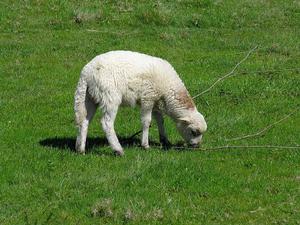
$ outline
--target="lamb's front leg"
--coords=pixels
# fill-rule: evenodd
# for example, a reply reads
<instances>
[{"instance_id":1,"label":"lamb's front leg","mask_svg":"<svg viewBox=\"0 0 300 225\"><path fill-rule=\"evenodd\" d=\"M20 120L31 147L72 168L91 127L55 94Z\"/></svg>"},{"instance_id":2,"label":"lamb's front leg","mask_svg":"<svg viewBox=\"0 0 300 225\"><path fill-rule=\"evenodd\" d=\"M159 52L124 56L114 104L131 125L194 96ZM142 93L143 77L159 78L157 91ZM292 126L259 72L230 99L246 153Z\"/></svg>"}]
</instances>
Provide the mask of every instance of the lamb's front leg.
<instances>
[{"instance_id":1,"label":"lamb's front leg","mask_svg":"<svg viewBox=\"0 0 300 225\"><path fill-rule=\"evenodd\" d=\"M165 130L164 123L164 119L162 113L156 110L154 110L153 113L153 115L157 123L158 128L159 132L159 137L161 145L162 143L163 148L167 149L171 147L171 144L168 139L167 134Z\"/></svg>"},{"instance_id":2,"label":"lamb's front leg","mask_svg":"<svg viewBox=\"0 0 300 225\"><path fill-rule=\"evenodd\" d=\"M141 146L146 149L150 148L149 147L149 129L151 121L151 117L152 113L153 104L142 104L141 113L142 131Z\"/></svg>"},{"instance_id":3,"label":"lamb's front leg","mask_svg":"<svg viewBox=\"0 0 300 225\"><path fill-rule=\"evenodd\" d=\"M106 110L103 114L103 118L102 116L101 122L103 129L106 135L106 137L109 143L116 155L122 155L124 154L122 146L120 144L115 131L114 128L114 123L117 113L118 108L114 109Z\"/></svg>"}]
</instances>

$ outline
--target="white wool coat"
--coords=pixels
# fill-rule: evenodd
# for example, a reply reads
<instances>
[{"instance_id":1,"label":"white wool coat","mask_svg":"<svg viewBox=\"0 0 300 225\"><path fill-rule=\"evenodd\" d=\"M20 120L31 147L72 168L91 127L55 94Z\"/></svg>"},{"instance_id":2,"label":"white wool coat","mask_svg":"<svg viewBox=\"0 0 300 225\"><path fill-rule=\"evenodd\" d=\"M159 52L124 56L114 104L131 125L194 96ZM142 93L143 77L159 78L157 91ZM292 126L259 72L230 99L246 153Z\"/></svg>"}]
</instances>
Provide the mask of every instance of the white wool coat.
<instances>
[{"instance_id":1,"label":"white wool coat","mask_svg":"<svg viewBox=\"0 0 300 225\"><path fill-rule=\"evenodd\" d=\"M172 102L180 97L175 95L181 91L186 91L186 88L174 69L167 61L160 58L155 57L135 52L127 51L112 51L107 53L97 56L84 67L81 74L81 78L82 82L86 82L88 87L88 91L91 96L100 106L105 108L112 104L119 104L133 106L137 104L146 104L153 101L156 102L158 107L159 107L167 113L171 113L171 109L168 110L164 105L168 102ZM180 106L181 102L176 102L179 108L185 106Z\"/></svg>"}]
</instances>

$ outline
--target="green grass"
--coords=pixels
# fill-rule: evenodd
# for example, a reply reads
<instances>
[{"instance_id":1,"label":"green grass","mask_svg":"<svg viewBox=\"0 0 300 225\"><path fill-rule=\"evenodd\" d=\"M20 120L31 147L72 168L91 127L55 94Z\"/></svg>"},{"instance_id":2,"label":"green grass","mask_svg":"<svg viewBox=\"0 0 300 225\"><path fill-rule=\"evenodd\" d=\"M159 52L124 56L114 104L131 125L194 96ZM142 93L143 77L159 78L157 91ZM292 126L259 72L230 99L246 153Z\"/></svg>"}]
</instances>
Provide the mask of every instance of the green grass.
<instances>
[{"instance_id":1,"label":"green grass","mask_svg":"<svg viewBox=\"0 0 300 225\"><path fill-rule=\"evenodd\" d=\"M225 139L255 132L278 120L296 108L300 106L300 69L282 70L300 67L300 5L298 1L289 0L263 1L238 0L128 1L9 1L5 0L0 3L0 68L0 224L300 224L300 152L296 149L229 149L222 151L163 151L154 146L150 151L144 151L136 145L126 146L124 158L115 158L104 140L104 134L99 125L99 113L91 125L89 133L89 153L84 156L72 152L76 134L73 109L73 96L81 68L96 55L113 49L124 49L138 51L167 59L176 69L193 96L209 87L215 80L232 69L256 44L260 47L239 68L239 75L226 79L206 94L196 99L197 108L207 117L208 131L204 138L203 147L229 145L275 145L300 146L300 116L299 112L272 128L263 136L237 141L226 142ZM116 130L121 137L127 137L140 129L139 110L126 108L119 111L116 123ZM171 141L175 143L181 140L171 120L167 120L167 128ZM151 141L158 142L157 128L153 124L150 137Z\"/></svg>"}]
</instances>

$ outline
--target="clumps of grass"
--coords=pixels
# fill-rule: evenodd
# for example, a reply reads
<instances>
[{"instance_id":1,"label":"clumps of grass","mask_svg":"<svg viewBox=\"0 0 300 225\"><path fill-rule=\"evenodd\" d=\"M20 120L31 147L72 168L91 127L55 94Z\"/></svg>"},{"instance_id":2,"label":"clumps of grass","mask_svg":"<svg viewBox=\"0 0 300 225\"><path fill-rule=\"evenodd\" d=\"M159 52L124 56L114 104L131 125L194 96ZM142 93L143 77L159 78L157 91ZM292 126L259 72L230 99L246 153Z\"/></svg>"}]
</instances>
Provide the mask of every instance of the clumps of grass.
<instances>
[{"instance_id":1,"label":"clumps of grass","mask_svg":"<svg viewBox=\"0 0 300 225\"><path fill-rule=\"evenodd\" d=\"M123 220L124 222L128 222L134 220L135 216L133 212L129 209L127 209L124 215Z\"/></svg>"},{"instance_id":2,"label":"clumps of grass","mask_svg":"<svg viewBox=\"0 0 300 225\"><path fill-rule=\"evenodd\" d=\"M171 25L173 21L171 13L171 11L167 9L159 2L158 2L154 4L153 4L151 8L148 8L142 11L142 13L138 15L138 18L142 23L150 25L165 26Z\"/></svg>"},{"instance_id":3,"label":"clumps of grass","mask_svg":"<svg viewBox=\"0 0 300 225\"><path fill-rule=\"evenodd\" d=\"M52 18L54 19L50 19L48 22L48 24L50 27L55 29L56 28L61 28L63 24L61 20L60 19Z\"/></svg>"},{"instance_id":4,"label":"clumps of grass","mask_svg":"<svg viewBox=\"0 0 300 225\"><path fill-rule=\"evenodd\" d=\"M174 39L174 36L171 34L166 32L162 32L161 34L160 32L160 36L159 34L160 39L167 41L170 41Z\"/></svg>"},{"instance_id":5,"label":"clumps of grass","mask_svg":"<svg viewBox=\"0 0 300 225\"><path fill-rule=\"evenodd\" d=\"M94 21L98 21L103 20L104 16L102 11L100 10L99 10L95 12L89 11L75 10L73 14L73 19L75 23L80 24L86 22Z\"/></svg>"},{"instance_id":6,"label":"clumps of grass","mask_svg":"<svg viewBox=\"0 0 300 225\"><path fill-rule=\"evenodd\" d=\"M126 1L119 1L118 3L117 1L117 6L118 12L123 13L132 12L134 9L132 3L130 3Z\"/></svg>"},{"instance_id":7,"label":"clumps of grass","mask_svg":"<svg viewBox=\"0 0 300 225\"><path fill-rule=\"evenodd\" d=\"M202 26L201 15L197 14L193 14L189 21L188 20L188 25L189 27L193 27L200 28Z\"/></svg>"},{"instance_id":8,"label":"clumps of grass","mask_svg":"<svg viewBox=\"0 0 300 225\"><path fill-rule=\"evenodd\" d=\"M109 199L105 199L101 201L96 203L91 209L91 213L92 217L99 217L112 218L114 214L113 215L112 205L112 201Z\"/></svg>"},{"instance_id":9,"label":"clumps of grass","mask_svg":"<svg viewBox=\"0 0 300 225\"><path fill-rule=\"evenodd\" d=\"M281 47L277 44L273 44L273 45L265 49L265 52L268 54L277 54L285 56L290 56L291 54L289 50Z\"/></svg>"},{"instance_id":10,"label":"clumps of grass","mask_svg":"<svg viewBox=\"0 0 300 225\"><path fill-rule=\"evenodd\" d=\"M91 216L95 218L110 219L118 219L122 220L124 224L131 223L129 222L136 221L161 221L164 219L164 215L162 209L157 208L151 209L153 210L146 212L141 213L143 214L136 214L131 208L123 209L125 210L119 209L119 210L115 208L113 211L113 207L112 200L110 199L103 199L103 200L96 202L91 208Z\"/></svg>"},{"instance_id":11,"label":"clumps of grass","mask_svg":"<svg viewBox=\"0 0 300 225\"><path fill-rule=\"evenodd\" d=\"M154 210L147 214L146 218L152 220L163 220L164 216L163 211L160 209L154 209Z\"/></svg>"},{"instance_id":12,"label":"clumps of grass","mask_svg":"<svg viewBox=\"0 0 300 225\"><path fill-rule=\"evenodd\" d=\"M181 38L182 39L186 40L189 39L190 34L186 31L181 31L179 34Z\"/></svg>"},{"instance_id":13,"label":"clumps of grass","mask_svg":"<svg viewBox=\"0 0 300 225\"><path fill-rule=\"evenodd\" d=\"M216 0L214 1L208 0L202 0L200 1L179 1L178 3L183 7L190 8L194 8L201 9L210 7L213 4L218 4L224 1L220 0Z\"/></svg>"}]
</instances>

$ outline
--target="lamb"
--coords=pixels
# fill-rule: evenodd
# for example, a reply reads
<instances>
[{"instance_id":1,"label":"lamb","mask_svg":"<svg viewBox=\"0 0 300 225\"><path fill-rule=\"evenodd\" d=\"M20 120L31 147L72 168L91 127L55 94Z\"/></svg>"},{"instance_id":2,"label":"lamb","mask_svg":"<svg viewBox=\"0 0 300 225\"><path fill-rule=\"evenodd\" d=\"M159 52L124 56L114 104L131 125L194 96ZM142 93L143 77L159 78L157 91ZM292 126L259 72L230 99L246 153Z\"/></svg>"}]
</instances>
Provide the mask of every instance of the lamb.
<instances>
[{"instance_id":1,"label":"lamb","mask_svg":"<svg viewBox=\"0 0 300 225\"><path fill-rule=\"evenodd\" d=\"M170 145L164 126L163 114L170 116L176 124L179 132L186 142L193 147L197 147L201 141L202 135L207 130L207 124L202 114L198 112L194 103L183 83L172 66L166 60L140 53L128 51L111 51L97 56L93 59L82 69L75 95L75 117L78 130L78 135L76 141L76 151L84 155L88 128L98 105L102 111L101 123L107 139L111 147L116 155L124 155L123 149L118 140L114 127L114 123L119 106L131 106L140 105L141 109L142 134L141 141L141 146L147 150L149 147L148 133L152 115L157 122L160 141L164 147Z\"/></svg>"}]
</instances>

